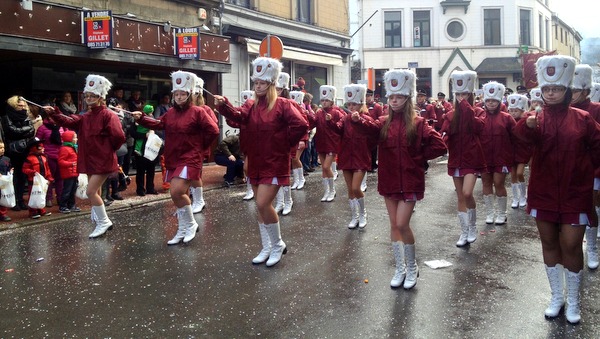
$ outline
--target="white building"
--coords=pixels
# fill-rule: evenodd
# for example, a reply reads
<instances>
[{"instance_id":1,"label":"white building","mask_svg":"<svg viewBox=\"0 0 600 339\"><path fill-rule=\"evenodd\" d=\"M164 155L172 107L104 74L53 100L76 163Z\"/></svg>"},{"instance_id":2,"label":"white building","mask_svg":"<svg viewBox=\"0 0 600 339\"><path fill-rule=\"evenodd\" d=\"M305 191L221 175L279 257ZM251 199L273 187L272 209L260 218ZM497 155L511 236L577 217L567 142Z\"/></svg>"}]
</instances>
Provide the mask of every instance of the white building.
<instances>
[{"instance_id":1,"label":"white building","mask_svg":"<svg viewBox=\"0 0 600 339\"><path fill-rule=\"evenodd\" d=\"M383 74L390 68L413 68L419 79L417 83L418 88L424 90L431 96L443 91L447 96L451 91L449 77L452 70L476 70L479 77L479 86L491 80L498 81L513 89L521 83L522 72L519 54L520 50L535 53L553 50L553 14L548 0L480 0L476 1L462 0L358 0L359 14L364 23L371 14L376 13L360 31L359 55L362 61L363 79L368 79L371 71L375 93L385 97L382 84Z\"/></svg>"}]
</instances>

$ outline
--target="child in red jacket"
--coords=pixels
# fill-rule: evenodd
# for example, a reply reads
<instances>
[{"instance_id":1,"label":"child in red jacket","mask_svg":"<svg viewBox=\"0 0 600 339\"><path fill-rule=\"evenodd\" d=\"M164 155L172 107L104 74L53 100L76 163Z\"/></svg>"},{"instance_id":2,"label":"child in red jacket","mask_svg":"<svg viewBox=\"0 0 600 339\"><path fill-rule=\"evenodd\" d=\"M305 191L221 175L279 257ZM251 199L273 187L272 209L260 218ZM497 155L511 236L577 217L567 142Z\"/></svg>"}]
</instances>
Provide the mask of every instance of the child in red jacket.
<instances>
[{"instance_id":1,"label":"child in red jacket","mask_svg":"<svg viewBox=\"0 0 600 339\"><path fill-rule=\"evenodd\" d=\"M23 172L28 178L30 194L33 184L33 180L35 173L39 173L50 182L54 182L48 163L46 155L44 153L44 146L40 139L36 137L30 141L28 147L29 153L23 165ZM29 214L31 218L36 219L46 215L52 214L44 209L37 209L29 208Z\"/></svg>"},{"instance_id":2,"label":"child in red jacket","mask_svg":"<svg viewBox=\"0 0 600 339\"><path fill-rule=\"evenodd\" d=\"M63 188L59 204L59 211L62 213L78 212L82 211L75 205L75 195L77 190L78 182L77 155L76 149L77 141L77 134L73 131L65 131L62 135L63 144L60 148L58 158L58 163L60 175L63 180Z\"/></svg>"}]
</instances>

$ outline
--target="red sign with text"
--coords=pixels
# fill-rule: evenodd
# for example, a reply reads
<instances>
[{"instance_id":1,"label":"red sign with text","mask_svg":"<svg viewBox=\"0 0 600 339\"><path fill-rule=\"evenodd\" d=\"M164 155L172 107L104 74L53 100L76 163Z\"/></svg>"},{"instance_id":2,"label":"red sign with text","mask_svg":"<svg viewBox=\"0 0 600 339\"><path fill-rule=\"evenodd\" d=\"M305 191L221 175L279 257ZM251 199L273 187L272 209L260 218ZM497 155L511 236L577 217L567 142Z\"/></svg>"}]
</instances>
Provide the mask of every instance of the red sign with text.
<instances>
[{"instance_id":1,"label":"red sign with text","mask_svg":"<svg viewBox=\"0 0 600 339\"><path fill-rule=\"evenodd\" d=\"M112 48L112 20L111 11L107 10L108 11L86 11L82 12L83 18L83 35L82 33L83 43L89 48L95 49L106 48Z\"/></svg>"},{"instance_id":2,"label":"red sign with text","mask_svg":"<svg viewBox=\"0 0 600 339\"><path fill-rule=\"evenodd\" d=\"M175 44L176 42L175 51L176 55L181 59L199 59L199 53L200 37L198 28L177 28L175 31Z\"/></svg>"}]
</instances>

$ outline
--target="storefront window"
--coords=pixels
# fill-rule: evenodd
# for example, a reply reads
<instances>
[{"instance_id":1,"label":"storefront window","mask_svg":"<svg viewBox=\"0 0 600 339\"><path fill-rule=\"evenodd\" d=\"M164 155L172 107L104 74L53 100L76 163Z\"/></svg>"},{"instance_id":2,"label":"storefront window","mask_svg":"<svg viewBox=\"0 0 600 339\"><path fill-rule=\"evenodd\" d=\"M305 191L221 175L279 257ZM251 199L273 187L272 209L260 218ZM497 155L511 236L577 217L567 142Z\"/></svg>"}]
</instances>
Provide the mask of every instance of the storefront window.
<instances>
[{"instance_id":1,"label":"storefront window","mask_svg":"<svg viewBox=\"0 0 600 339\"><path fill-rule=\"evenodd\" d=\"M292 86L296 85L299 77L303 77L305 84L304 89L307 93L311 93L313 97L312 103L319 105L320 95L319 88L323 85L327 85L327 68L323 67L294 63L294 72L292 82ZM341 94L338 90L338 98Z\"/></svg>"}]
</instances>

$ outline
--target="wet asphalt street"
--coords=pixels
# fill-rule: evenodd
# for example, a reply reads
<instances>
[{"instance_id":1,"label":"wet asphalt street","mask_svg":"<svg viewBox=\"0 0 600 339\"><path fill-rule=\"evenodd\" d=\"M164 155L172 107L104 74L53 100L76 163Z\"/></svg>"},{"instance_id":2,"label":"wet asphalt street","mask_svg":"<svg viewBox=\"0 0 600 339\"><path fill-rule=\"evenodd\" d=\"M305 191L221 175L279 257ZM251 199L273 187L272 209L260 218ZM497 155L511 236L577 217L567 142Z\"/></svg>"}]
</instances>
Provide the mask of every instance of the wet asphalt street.
<instances>
[{"instance_id":1,"label":"wet asphalt street","mask_svg":"<svg viewBox=\"0 0 600 339\"><path fill-rule=\"evenodd\" d=\"M534 221L521 209L509 209L507 226L485 226L480 181L477 186L479 237L469 248L457 248L455 244L459 233L453 185L443 162L432 165L427 176L427 191L412 218L420 276L414 290L392 290L389 286L394 270L388 220L383 200L376 192L376 175L370 174L367 193L368 225L364 230L348 230L349 210L343 178L336 180L337 196L333 203L321 203L322 190L319 172L309 175L305 190L293 192L294 206L291 214L281 218L282 234L289 250L280 263L271 268L249 262L261 250L254 203L242 201L245 185L204 192L208 207L196 217L201 231L189 245L166 246L176 230L175 208L170 200L154 202L138 208L108 213L116 227L103 238L91 240L86 237L94 229L87 213L77 218L0 232L0 337L106 337L159 338L190 337L232 338L259 337L274 338L600 338L599 273L584 269L582 296L582 321L578 326L568 325L563 316L551 321L545 320L543 313L550 296ZM431 269L423 261L443 259L453 263L449 268Z\"/></svg>"}]
</instances>

